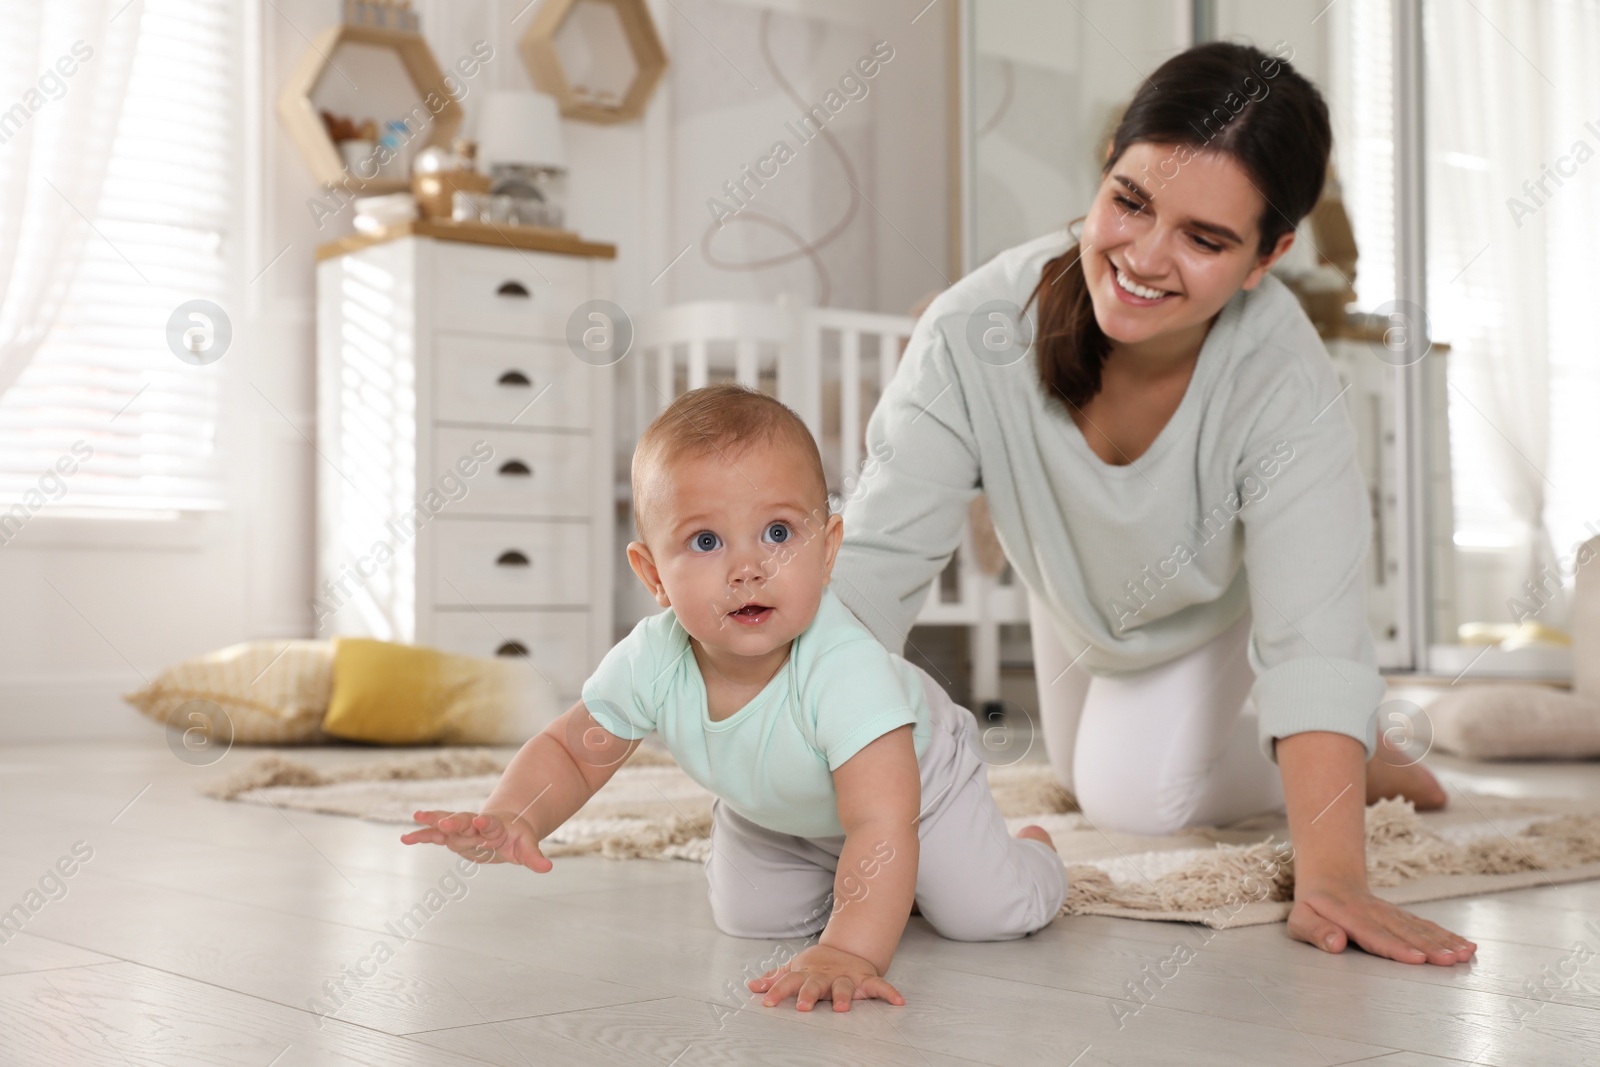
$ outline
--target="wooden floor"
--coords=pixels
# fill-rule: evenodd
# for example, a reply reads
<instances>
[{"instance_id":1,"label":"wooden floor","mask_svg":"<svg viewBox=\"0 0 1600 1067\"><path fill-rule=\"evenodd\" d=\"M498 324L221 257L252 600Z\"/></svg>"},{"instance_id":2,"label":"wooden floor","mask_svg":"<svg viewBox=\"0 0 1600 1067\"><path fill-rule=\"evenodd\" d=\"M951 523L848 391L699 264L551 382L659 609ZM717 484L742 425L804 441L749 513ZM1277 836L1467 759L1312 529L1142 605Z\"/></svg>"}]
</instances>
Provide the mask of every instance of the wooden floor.
<instances>
[{"instance_id":1,"label":"wooden floor","mask_svg":"<svg viewBox=\"0 0 1600 1067\"><path fill-rule=\"evenodd\" d=\"M1551 886L1417 908L1479 942L1477 962L1448 970L1388 963L1353 950L1335 957L1289 940L1281 925L1217 932L1176 924L1070 917L1019 943L969 944L944 941L914 917L890 974L909 1002L899 1009L862 1001L848 1014L763 1008L741 984L786 946L725 937L712 926L701 867L693 863L559 858L551 875L493 866L456 882L445 850L401 847L394 826L203 799L193 786L250 756L241 748L210 769L184 765L155 734L148 745L11 747L0 758L0 809L7 815L0 857L0 908L35 905L23 931L0 945L0 1063L286 1067L297 1064L626 1064L1075 1065L1380 1063L1388 1067L1465 1062L1513 1066L1600 1063L1600 884ZM1497 769L1480 782L1504 791L1600 791L1600 764ZM58 882L50 871L75 848L89 857Z\"/></svg>"}]
</instances>

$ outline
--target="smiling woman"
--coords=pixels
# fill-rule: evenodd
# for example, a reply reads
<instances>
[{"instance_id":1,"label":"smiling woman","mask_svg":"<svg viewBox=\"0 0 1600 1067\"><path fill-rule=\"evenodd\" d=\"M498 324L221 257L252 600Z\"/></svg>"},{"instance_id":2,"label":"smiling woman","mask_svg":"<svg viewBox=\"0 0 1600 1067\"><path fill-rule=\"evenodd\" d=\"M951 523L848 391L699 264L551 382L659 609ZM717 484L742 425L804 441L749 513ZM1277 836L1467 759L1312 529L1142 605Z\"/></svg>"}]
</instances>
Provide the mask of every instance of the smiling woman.
<instances>
[{"instance_id":1,"label":"smiling woman","mask_svg":"<svg viewBox=\"0 0 1600 1067\"><path fill-rule=\"evenodd\" d=\"M1426 809L1444 803L1438 782L1377 738L1373 719L1385 693L1367 620L1364 574L1372 523L1353 430L1328 353L1298 301L1268 269L1288 250L1324 185L1332 139L1327 107L1317 89L1288 63L1247 45L1213 41L1173 56L1145 80L1117 124L1080 237L1056 231L1001 253L938 296L923 316L867 427L866 446L893 453L847 507L834 579L841 601L892 650L899 650L932 582L959 543L968 504L981 489L1013 569L1029 590L1042 732L1055 773L1097 827L1154 836L1286 809L1297 857L1292 935L1334 952L1351 942L1399 961L1450 964L1471 958L1475 945L1374 897L1365 883L1362 800L1399 795ZM1264 471L1277 470L1271 494L1259 492ZM1217 536L1191 537L1210 521Z\"/></svg>"},{"instance_id":2,"label":"smiling woman","mask_svg":"<svg viewBox=\"0 0 1600 1067\"><path fill-rule=\"evenodd\" d=\"M1123 114L1102 170L1103 183L1086 219L1082 241L1048 263L1030 299L1038 304L1041 379L1071 405L1082 407L1103 389L1102 369L1113 346L1123 351L1122 361L1148 380L1175 374L1186 382L1201 343L1222 307L1239 288L1252 289L1293 242L1296 224L1314 205L1322 189L1331 140L1326 106L1314 89L1285 62L1244 46L1219 44L1189 50L1182 63L1163 66L1165 92L1140 92ZM1262 81L1283 79L1283 90L1273 97L1248 88L1258 74ZM1299 151L1278 153L1278 144L1297 140Z\"/></svg>"}]
</instances>

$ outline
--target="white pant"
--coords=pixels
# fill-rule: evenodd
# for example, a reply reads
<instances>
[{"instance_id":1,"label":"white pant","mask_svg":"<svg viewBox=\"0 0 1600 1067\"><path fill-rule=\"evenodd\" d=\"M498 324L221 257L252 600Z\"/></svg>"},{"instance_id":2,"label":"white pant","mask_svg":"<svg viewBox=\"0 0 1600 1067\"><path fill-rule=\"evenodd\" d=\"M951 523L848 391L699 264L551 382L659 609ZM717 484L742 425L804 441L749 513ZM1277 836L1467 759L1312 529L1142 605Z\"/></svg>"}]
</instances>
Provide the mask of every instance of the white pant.
<instances>
[{"instance_id":1,"label":"white pant","mask_svg":"<svg viewBox=\"0 0 1600 1067\"><path fill-rule=\"evenodd\" d=\"M1258 721L1248 697L1255 677L1245 654L1252 621L1248 613L1227 630L1191 653L1132 675L1092 677L1065 647L1047 607L1030 595L1030 619L1040 707L1041 731L1048 756L1063 785L1074 793L1085 816L1099 828L1160 836L1190 825L1223 825L1258 813L1285 809L1279 769L1262 755L1257 737Z\"/></svg>"}]
</instances>

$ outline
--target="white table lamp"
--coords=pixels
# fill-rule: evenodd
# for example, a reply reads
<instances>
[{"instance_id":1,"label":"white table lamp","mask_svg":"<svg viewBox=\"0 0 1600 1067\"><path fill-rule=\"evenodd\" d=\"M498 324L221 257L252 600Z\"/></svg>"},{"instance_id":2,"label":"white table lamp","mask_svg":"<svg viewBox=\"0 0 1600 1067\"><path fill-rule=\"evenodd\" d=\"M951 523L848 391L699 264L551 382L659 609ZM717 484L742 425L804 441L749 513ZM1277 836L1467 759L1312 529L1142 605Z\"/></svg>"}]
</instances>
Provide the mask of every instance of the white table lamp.
<instances>
[{"instance_id":1,"label":"white table lamp","mask_svg":"<svg viewBox=\"0 0 1600 1067\"><path fill-rule=\"evenodd\" d=\"M538 171L565 172L567 165L558 102L552 97L538 92L497 90L486 94L479 119L479 135L480 157L486 167L493 168L495 164L506 164Z\"/></svg>"}]
</instances>

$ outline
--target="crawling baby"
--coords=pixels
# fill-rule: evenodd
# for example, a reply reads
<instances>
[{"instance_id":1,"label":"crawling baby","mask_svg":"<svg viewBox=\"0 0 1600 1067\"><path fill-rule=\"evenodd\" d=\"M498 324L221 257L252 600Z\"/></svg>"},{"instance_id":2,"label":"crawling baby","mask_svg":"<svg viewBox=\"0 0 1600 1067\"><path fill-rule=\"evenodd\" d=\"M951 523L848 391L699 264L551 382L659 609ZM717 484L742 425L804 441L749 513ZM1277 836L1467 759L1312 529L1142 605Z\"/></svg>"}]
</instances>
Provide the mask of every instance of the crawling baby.
<instances>
[{"instance_id":1,"label":"crawling baby","mask_svg":"<svg viewBox=\"0 0 1600 1067\"><path fill-rule=\"evenodd\" d=\"M714 794L711 855L706 863L711 911L718 928L737 937L819 940L749 984L772 1007L793 996L800 1011L829 998L836 1012L865 997L905 1003L885 976L914 905L941 936L968 941L1018 939L1050 923L1065 898L1065 871L1045 830L1032 825L1011 838L994 802L976 740L977 721L921 669L883 647L827 586L843 533L841 516L830 513L822 465L813 436L795 413L768 395L731 384L684 393L646 429L632 459L632 482L638 538L626 549L631 568L664 610L643 620L607 654L582 689L581 700L517 752L480 812L419 811L403 843L438 843L479 862L515 862L542 874L552 869L538 845L601 788L651 731L656 731L684 771Z\"/></svg>"}]
</instances>

